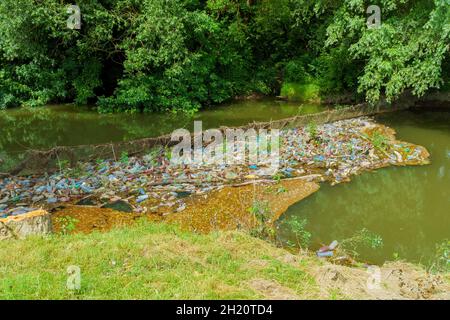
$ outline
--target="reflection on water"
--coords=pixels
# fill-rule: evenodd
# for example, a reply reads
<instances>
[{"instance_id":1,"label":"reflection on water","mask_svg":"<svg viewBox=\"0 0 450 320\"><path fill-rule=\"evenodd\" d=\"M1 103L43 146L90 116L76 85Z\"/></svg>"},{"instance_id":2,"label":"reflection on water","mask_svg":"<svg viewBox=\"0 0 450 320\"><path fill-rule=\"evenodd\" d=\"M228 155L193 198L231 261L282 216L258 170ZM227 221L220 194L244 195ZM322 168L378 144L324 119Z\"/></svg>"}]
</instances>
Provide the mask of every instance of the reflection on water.
<instances>
[{"instance_id":1,"label":"reflection on water","mask_svg":"<svg viewBox=\"0 0 450 320\"><path fill-rule=\"evenodd\" d=\"M324 184L319 192L290 208L282 219L297 215L308 219L307 230L313 234L312 248L316 249L322 243L327 244L336 239L340 240L351 237L356 231L366 228L378 234L383 238L384 244L383 249L360 248L361 259L374 263L381 263L386 260L391 260L397 255L403 259L416 262L428 263L434 254L436 244L450 238L450 113L438 112L417 113L407 112L378 116L379 121L397 130L399 139L425 146L431 152L432 164L420 167L400 167L383 169L357 176L349 183L332 187ZM290 236L288 229L279 231L281 238L289 240Z\"/></svg>"},{"instance_id":2,"label":"reflection on water","mask_svg":"<svg viewBox=\"0 0 450 320\"><path fill-rule=\"evenodd\" d=\"M175 129L182 128L193 130L193 120L203 120L203 129L216 128L223 126L240 126L256 121L265 121L276 120L297 115L315 113L325 111L325 107L318 105L306 105L277 101L273 99L234 102L227 105L205 109L191 117L184 114L99 114L85 107L77 107L69 105L50 106L42 108L26 109L19 109L0 111L0 172L10 170L23 158L25 150L30 149L46 150L55 146L70 146L127 141L147 137L154 137L170 133Z\"/></svg>"},{"instance_id":3,"label":"reflection on water","mask_svg":"<svg viewBox=\"0 0 450 320\"><path fill-rule=\"evenodd\" d=\"M91 144L125 141L146 137L154 137L169 133L178 128L193 129L193 120L203 120L203 128L214 128L222 126L236 126L243 125L256 121L265 121L276 120L300 114L316 113L326 109L320 105L305 105L276 101L272 99L265 99L256 101L241 101L230 104L204 110L191 117L181 114L99 114L84 108L66 105L37 108L31 110L23 109L0 111L0 151L9 152L16 152L26 150L27 148L46 149L56 146Z\"/></svg>"}]
</instances>

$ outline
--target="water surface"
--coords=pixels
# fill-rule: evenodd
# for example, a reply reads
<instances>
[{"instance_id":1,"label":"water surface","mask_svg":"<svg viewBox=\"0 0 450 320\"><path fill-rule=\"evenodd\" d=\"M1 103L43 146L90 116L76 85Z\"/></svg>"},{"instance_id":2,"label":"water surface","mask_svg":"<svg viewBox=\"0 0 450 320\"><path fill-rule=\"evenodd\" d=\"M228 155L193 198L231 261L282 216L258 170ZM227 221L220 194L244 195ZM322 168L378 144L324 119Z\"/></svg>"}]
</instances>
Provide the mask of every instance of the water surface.
<instances>
[{"instance_id":1,"label":"water surface","mask_svg":"<svg viewBox=\"0 0 450 320\"><path fill-rule=\"evenodd\" d=\"M99 114L86 107L78 107L70 105L61 105L30 109L21 108L12 110L0 111L0 151L9 153L18 152L28 149L47 149L57 146L69 146L126 141L147 137L154 137L169 133L178 128L186 128L192 130L194 120L202 120L204 129L225 126L240 126L256 121L265 121L276 120L293 116L320 112L325 110L325 107L318 105L305 105L278 101L273 99L238 101L225 105L208 108L199 112L193 116L182 114L160 114L156 113L142 114Z\"/></svg>"},{"instance_id":2,"label":"water surface","mask_svg":"<svg viewBox=\"0 0 450 320\"><path fill-rule=\"evenodd\" d=\"M382 249L358 248L360 259L373 263L381 263L387 260L392 260L396 257L410 261L428 264L434 256L436 245L450 238L450 113L440 112L412 112L408 111L379 116L376 120L395 129L399 139L425 146L431 154L432 164L418 167L396 167L381 169L354 177L350 183L342 184L332 187L323 183L321 189L310 197L290 208L281 221L297 216L306 218L308 222L306 228L312 235L311 249L317 249L322 244L328 244L335 239L340 240L352 237L359 230L365 228L381 236L384 244ZM280 237L285 240L294 238L287 227L280 229Z\"/></svg>"}]
</instances>

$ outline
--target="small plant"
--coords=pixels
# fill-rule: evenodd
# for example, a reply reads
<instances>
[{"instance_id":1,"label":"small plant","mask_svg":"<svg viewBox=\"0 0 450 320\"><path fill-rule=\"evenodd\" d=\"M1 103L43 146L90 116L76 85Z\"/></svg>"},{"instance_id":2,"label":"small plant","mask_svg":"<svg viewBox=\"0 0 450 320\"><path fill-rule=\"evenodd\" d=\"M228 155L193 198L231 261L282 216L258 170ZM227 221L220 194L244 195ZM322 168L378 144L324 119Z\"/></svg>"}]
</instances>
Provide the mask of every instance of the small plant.
<instances>
[{"instance_id":1,"label":"small plant","mask_svg":"<svg viewBox=\"0 0 450 320\"><path fill-rule=\"evenodd\" d=\"M318 136L318 131L317 124L315 122L311 122L306 126L306 130L309 135L310 139L314 141L317 140Z\"/></svg>"},{"instance_id":2,"label":"small plant","mask_svg":"<svg viewBox=\"0 0 450 320\"><path fill-rule=\"evenodd\" d=\"M372 232L365 228L364 228L354 234L351 238L346 239L341 242L341 248L355 256L359 255L356 250L357 248L362 246L367 248L376 249L383 247L383 240L381 236Z\"/></svg>"},{"instance_id":3,"label":"small plant","mask_svg":"<svg viewBox=\"0 0 450 320\"><path fill-rule=\"evenodd\" d=\"M124 151L123 153L122 151L120 158L120 162L124 164L128 164L129 162L129 157L128 153Z\"/></svg>"},{"instance_id":4,"label":"small plant","mask_svg":"<svg viewBox=\"0 0 450 320\"><path fill-rule=\"evenodd\" d=\"M398 252L394 252L393 255L393 260L395 261L399 261L400 259L400 254Z\"/></svg>"},{"instance_id":5,"label":"small plant","mask_svg":"<svg viewBox=\"0 0 450 320\"><path fill-rule=\"evenodd\" d=\"M67 160L59 160L58 163L60 171L61 172L63 172L69 168L69 161Z\"/></svg>"},{"instance_id":6,"label":"small plant","mask_svg":"<svg viewBox=\"0 0 450 320\"><path fill-rule=\"evenodd\" d=\"M227 140L226 137L222 143L222 151L224 155L227 154Z\"/></svg>"},{"instance_id":7,"label":"small plant","mask_svg":"<svg viewBox=\"0 0 450 320\"><path fill-rule=\"evenodd\" d=\"M172 149L168 147L165 147L165 155L168 161L170 162L172 158Z\"/></svg>"},{"instance_id":8,"label":"small plant","mask_svg":"<svg viewBox=\"0 0 450 320\"><path fill-rule=\"evenodd\" d=\"M288 191L285 187L281 185L277 186L273 185L274 186L269 186L265 191L265 193L270 194L276 194L276 195L284 193Z\"/></svg>"},{"instance_id":9,"label":"small plant","mask_svg":"<svg viewBox=\"0 0 450 320\"><path fill-rule=\"evenodd\" d=\"M76 163L71 165L69 161L67 160L61 160L59 163L60 169L60 173L74 178L78 178L82 176L86 173L84 168L82 164L79 162Z\"/></svg>"},{"instance_id":10,"label":"small plant","mask_svg":"<svg viewBox=\"0 0 450 320\"><path fill-rule=\"evenodd\" d=\"M72 217L68 216L62 216L64 217L60 217L56 218L56 221L59 223L60 227L60 234L65 235L72 233L76 228L76 226L79 221L76 219Z\"/></svg>"},{"instance_id":11,"label":"small plant","mask_svg":"<svg viewBox=\"0 0 450 320\"><path fill-rule=\"evenodd\" d=\"M384 135L378 131L374 131L372 135L369 137L368 138L373 145L375 149L385 153L388 148L388 143L389 139Z\"/></svg>"},{"instance_id":12,"label":"small plant","mask_svg":"<svg viewBox=\"0 0 450 320\"><path fill-rule=\"evenodd\" d=\"M98 170L106 170L108 167L107 161L106 163L105 161L101 159L97 159L96 162L97 171Z\"/></svg>"},{"instance_id":13,"label":"small plant","mask_svg":"<svg viewBox=\"0 0 450 320\"><path fill-rule=\"evenodd\" d=\"M277 189L276 193L279 194L287 192L287 189L283 186L281 186L281 187Z\"/></svg>"},{"instance_id":14,"label":"small plant","mask_svg":"<svg viewBox=\"0 0 450 320\"><path fill-rule=\"evenodd\" d=\"M77 178L81 177L85 174L86 174L85 168L79 163L76 163L78 164L74 167L70 169L68 169L68 171L72 177Z\"/></svg>"},{"instance_id":15,"label":"small plant","mask_svg":"<svg viewBox=\"0 0 450 320\"><path fill-rule=\"evenodd\" d=\"M279 184L281 181L283 177L283 174L281 172L277 172L277 173L272 176L274 177L272 177L274 181L275 181Z\"/></svg>"},{"instance_id":16,"label":"small plant","mask_svg":"<svg viewBox=\"0 0 450 320\"><path fill-rule=\"evenodd\" d=\"M260 238L264 239L273 238L275 234L275 231L272 226L269 225L271 215L272 215L267 201L262 202L260 201L254 201L253 205L247 210L256 218L257 224L250 232L251 235Z\"/></svg>"},{"instance_id":17,"label":"small plant","mask_svg":"<svg viewBox=\"0 0 450 320\"><path fill-rule=\"evenodd\" d=\"M445 240L445 241L441 243L436 246L436 253L431 268L433 271L444 272L450 272L450 240Z\"/></svg>"},{"instance_id":18,"label":"small plant","mask_svg":"<svg viewBox=\"0 0 450 320\"><path fill-rule=\"evenodd\" d=\"M249 208L249 212L254 215L258 222L265 223L269 220L268 217L270 213L270 210L268 206L268 202L266 201L254 201L253 205Z\"/></svg>"},{"instance_id":19,"label":"small plant","mask_svg":"<svg viewBox=\"0 0 450 320\"><path fill-rule=\"evenodd\" d=\"M290 229L292 233L295 237L296 243L288 242L288 246L306 247L309 245L312 235L311 233L306 230L307 220L306 218L303 218L295 216L284 222Z\"/></svg>"}]
</instances>

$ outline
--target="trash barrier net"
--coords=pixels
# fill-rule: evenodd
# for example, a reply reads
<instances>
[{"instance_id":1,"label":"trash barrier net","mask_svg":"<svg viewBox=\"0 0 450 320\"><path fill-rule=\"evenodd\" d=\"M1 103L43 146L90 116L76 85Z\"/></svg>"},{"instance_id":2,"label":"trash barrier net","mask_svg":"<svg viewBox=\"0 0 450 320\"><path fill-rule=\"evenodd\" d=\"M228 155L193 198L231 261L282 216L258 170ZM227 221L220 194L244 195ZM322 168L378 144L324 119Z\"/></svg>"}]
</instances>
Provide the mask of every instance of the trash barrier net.
<instances>
[{"instance_id":1,"label":"trash barrier net","mask_svg":"<svg viewBox=\"0 0 450 320\"><path fill-rule=\"evenodd\" d=\"M65 146L59 146L46 150L34 150L30 149L19 152L9 153L4 151L0 151L0 178L7 176L50 173L63 167L75 167L78 162L84 162L95 161L99 159L118 159L124 153L130 156L142 155L147 153L156 147L169 147L179 142L177 141L171 141L171 133L166 135L129 141L91 145ZM407 108L400 105L392 106L368 106L367 103L343 108L338 108L314 114L296 116L280 120L265 122L256 122L238 127L234 127L234 129L280 129L292 127L301 127L311 123L321 124L330 122L340 120L363 116L368 116L386 112L391 112ZM223 132L229 127L221 127L217 128Z\"/></svg>"}]
</instances>

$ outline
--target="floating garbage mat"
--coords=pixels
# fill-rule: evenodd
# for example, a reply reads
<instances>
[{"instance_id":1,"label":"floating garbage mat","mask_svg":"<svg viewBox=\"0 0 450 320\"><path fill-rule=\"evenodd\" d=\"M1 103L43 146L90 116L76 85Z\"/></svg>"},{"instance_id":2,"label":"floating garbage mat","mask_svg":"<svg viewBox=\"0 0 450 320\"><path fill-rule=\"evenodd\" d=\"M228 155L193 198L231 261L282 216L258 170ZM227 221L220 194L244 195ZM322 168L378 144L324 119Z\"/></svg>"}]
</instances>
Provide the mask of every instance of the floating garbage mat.
<instances>
[{"instance_id":1,"label":"floating garbage mat","mask_svg":"<svg viewBox=\"0 0 450 320\"><path fill-rule=\"evenodd\" d=\"M365 170L370 170L391 165L415 165L428 163L429 155L425 148L396 140L394 130L376 123L370 118L362 117L319 125L312 123L302 128L288 128L280 130L280 148L278 170L270 171L267 163L232 165L219 164L197 165L175 165L170 162L171 152L169 148L157 147L144 156L133 156L126 154L118 154L115 159L80 162L74 167L62 167L57 172L49 174L22 176L5 176L0 179L0 217L4 217L24 214L36 208L50 208L62 203L74 203L113 207L115 203L126 208L125 212L145 213L148 211L157 212L160 207L170 208L174 213L183 211L186 207L186 199L194 195L202 195L226 186L283 179L303 179L316 182L327 181L333 184L349 181L351 176Z\"/></svg>"},{"instance_id":2,"label":"floating garbage mat","mask_svg":"<svg viewBox=\"0 0 450 320\"><path fill-rule=\"evenodd\" d=\"M161 136L146 138L135 140L111 143L70 146L56 146L48 150L40 150L28 149L20 151L9 152L0 150L0 177L8 175L30 174L52 172L59 169L63 166L75 167L78 162L87 162L98 159L118 159L122 153L126 153L130 155L143 155L149 152L153 148L157 146L163 146L170 147L173 143L171 140L171 134ZM234 129L282 129L288 127L300 127L312 122L319 124L327 123L334 121L397 111L405 108L407 106L400 103L393 105L386 105L370 106L366 104L360 104L352 106L343 106L336 108L313 114L303 115L298 115L293 117L267 122L254 122ZM228 127L222 127L218 129L223 133Z\"/></svg>"}]
</instances>

